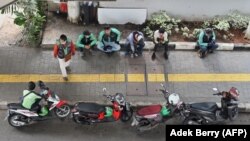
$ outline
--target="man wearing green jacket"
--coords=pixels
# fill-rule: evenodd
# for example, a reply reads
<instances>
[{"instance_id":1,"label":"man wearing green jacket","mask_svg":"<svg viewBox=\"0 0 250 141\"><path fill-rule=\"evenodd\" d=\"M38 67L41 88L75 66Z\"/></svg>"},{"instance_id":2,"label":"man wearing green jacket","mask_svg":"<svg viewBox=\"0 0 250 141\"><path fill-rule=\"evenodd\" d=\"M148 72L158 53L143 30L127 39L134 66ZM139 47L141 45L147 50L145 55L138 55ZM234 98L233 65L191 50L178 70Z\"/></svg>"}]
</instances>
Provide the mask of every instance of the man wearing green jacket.
<instances>
[{"instance_id":1,"label":"man wearing green jacket","mask_svg":"<svg viewBox=\"0 0 250 141\"><path fill-rule=\"evenodd\" d=\"M39 114L39 112L41 108L41 105L40 107L39 103L42 98L43 97L35 92L34 91L34 90L36 86L34 82L30 81L28 84L28 90L24 90L23 93L22 106L27 109L37 111Z\"/></svg>"},{"instance_id":2,"label":"man wearing green jacket","mask_svg":"<svg viewBox=\"0 0 250 141\"><path fill-rule=\"evenodd\" d=\"M88 53L92 55L92 50L95 46L96 48L97 43L96 36L95 38L94 34L91 33L87 30L86 30L82 33L84 34L79 35L76 45L82 53L82 57L84 57L86 54L86 52L90 52Z\"/></svg>"},{"instance_id":3,"label":"man wearing green jacket","mask_svg":"<svg viewBox=\"0 0 250 141\"><path fill-rule=\"evenodd\" d=\"M201 31L199 35L198 41L198 45L200 49L199 52L200 57L204 57L207 52L209 51L211 54L217 47L218 49L218 45L216 43L216 36L214 32L211 28L206 28L206 29Z\"/></svg>"},{"instance_id":4,"label":"man wearing green jacket","mask_svg":"<svg viewBox=\"0 0 250 141\"><path fill-rule=\"evenodd\" d=\"M121 47L119 43L121 35L121 33L118 29L114 28L112 28L109 26L105 26L103 32L102 30L99 34L98 40L99 40L97 48L100 50L109 54L115 51L119 51Z\"/></svg>"}]
</instances>

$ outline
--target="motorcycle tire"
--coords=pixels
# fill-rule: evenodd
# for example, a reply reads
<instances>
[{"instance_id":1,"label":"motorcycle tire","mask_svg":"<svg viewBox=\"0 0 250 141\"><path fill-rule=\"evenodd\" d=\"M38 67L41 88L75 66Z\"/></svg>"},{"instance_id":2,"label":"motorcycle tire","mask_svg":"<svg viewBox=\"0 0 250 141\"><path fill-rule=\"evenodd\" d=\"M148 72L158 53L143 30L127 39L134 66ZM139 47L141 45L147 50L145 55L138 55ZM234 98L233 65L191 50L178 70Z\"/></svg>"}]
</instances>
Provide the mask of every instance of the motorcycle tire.
<instances>
[{"instance_id":1,"label":"motorcycle tire","mask_svg":"<svg viewBox=\"0 0 250 141\"><path fill-rule=\"evenodd\" d=\"M234 108L232 110L228 111L228 117L230 121L234 121L238 116L239 112L238 107Z\"/></svg>"},{"instance_id":2,"label":"motorcycle tire","mask_svg":"<svg viewBox=\"0 0 250 141\"><path fill-rule=\"evenodd\" d=\"M133 114L133 110L134 109L130 108L130 111L126 111L122 113L120 121L121 120L122 122L126 122L130 121L131 117L132 119Z\"/></svg>"},{"instance_id":3,"label":"motorcycle tire","mask_svg":"<svg viewBox=\"0 0 250 141\"><path fill-rule=\"evenodd\" d=\"M200 125L202 124L196 121L198 120L196 116L189 116L185 118L183 122L183 125Z\"/></svg>"},{"instance_id":4,"label":"motorcycle tire","mask_svg":"<svg viewBox=\"0 0 250 141\"><path fill-rule=\"evenodd\" d=\"M70 113L71 109L69 105L67 104L62 105L60 108L56 108L54 111L56 116L61 119L66 118Z\"/></svg>"},{"instance_id":5,"label":"motorcycle tire","mask_svg":"<svg viewBox=\"0 0 250 141\"><path fill-rule=\"evenodd\" d=\"M8 121L9 125L13 126L11 127L19 128L25 126L27 123L24 121L16 121L16 124L14 120L19 119L19 120L22 119L28 118L23 115L17 114L11 114L10 116L9 114ZM23 122L23 124L21 125L17 123L19 122Z\"/></svg>"}]
</instances>

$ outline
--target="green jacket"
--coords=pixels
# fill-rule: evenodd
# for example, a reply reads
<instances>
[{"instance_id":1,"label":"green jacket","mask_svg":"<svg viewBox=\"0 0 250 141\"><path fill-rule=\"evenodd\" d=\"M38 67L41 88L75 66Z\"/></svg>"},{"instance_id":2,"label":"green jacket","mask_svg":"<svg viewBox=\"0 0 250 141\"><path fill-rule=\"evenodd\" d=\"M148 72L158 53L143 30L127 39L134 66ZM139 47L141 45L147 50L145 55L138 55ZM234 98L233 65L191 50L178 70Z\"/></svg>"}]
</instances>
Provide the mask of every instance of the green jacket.
<instances>
[{"instance_id":1,"label":"green jacket","mask_svg":"<svg viewBox=\"0 0 250 141\"><path fill-rule=\"evenodd\" d=\"M93 36L95 35L91 33L89 37L90 38L85 38L83 34L79 35L78 39L76 43L76 46L79 48L84 48L86 44L87 45L90 45L92 47L97 44L97 40L95 36Z\"/></svg>"},{"instance_id":2,"label":"green jacket","mask_svg":"<svg viewBox=\"0 0 250 141\"><path fill-rule=\"evenodd\" d=\"M99 33L98 41L99 40L101 42L105 41L106 42L113 42L118 41L119 42L120 41L121 33L118 29L114 28L111 28L111 31L110 36L108 36L106 35L104 30Z\"/></svg>"},{"instance_id":3,"label":"green jacket","mask_svg":"<svg viewBox=\"0 0 250 141\"><path fill-rule=\"evenodd\" d=\"M31 92L28 90L24 90L23 92L23 96L24 98L22 102L22 105L24 108L31 109L32 105L39 100L40 100L43 98L37 94L36 94L33 92L29 93ZM26 95L28 96L25 96Z\"/></svg>"},{"instance_id":4,"label":"green jacket","mask_svg":"<svg viewBox=\"0 0 250 141\"><path fill-rule=\"evenodd\" d=\"M212 40L216 40L216 36L213 30L212 35L209 39L208 39L206 35L205 36L205 32L206 31L202 30L199 35L198 42L199 45L202 46L208 46L208 43Z\"/></svg>"}]
</instances>

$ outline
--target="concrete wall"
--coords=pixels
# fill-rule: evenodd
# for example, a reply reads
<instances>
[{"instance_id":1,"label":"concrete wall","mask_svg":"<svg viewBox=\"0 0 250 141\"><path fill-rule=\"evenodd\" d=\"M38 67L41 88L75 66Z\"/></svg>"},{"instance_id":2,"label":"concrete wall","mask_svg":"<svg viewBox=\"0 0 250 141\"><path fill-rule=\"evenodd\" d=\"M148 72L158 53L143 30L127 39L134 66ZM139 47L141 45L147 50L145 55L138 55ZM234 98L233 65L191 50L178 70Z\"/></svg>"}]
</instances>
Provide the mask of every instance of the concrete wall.
<instances>
[{"instance_id":1,"label":"concrete wall","mask_svg":"<svg viewBox=\"0 0 250 141\"><path fill-rule=\"evenodd\" d=\"M100 2L100 7L121 8L144 8L148 9L148 19L152 13L160 10L164 10L168 12L171 16L179 17L186 20L199 20L211 18L217 15L223 15L227 14L230 10L238 10L243 13L248 14L250 15L250 0L117 0L114 2Z\"/></svg>"}]
</instances>

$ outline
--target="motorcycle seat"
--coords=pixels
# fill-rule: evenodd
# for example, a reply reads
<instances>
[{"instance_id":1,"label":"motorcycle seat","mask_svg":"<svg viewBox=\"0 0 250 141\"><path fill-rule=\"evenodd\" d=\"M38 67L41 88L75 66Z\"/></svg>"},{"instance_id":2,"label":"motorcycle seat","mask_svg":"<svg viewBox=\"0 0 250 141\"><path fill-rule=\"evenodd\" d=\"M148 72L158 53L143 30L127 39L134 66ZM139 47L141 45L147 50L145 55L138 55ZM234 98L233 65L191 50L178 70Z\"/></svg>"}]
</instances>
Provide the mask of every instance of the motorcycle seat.
<instances>
[{"instance_id":1,"label":"motorcycle seat","mask_svg":"<svg viewBox=\"0 0 250 141\"><path fill-rule=\"evenodd\" d=\"M199 110L211 112L215 112L218 107L216 103L212 102L203 102L201 103L196 103L190 104L190 108L191 108Z\"/></svg>"},{"instance_id":2,"label":"motorcycle seat","mask_svg":"<svg viewBox=\"0 0 250 141\"><path fill-rule=\"evenodd\" d=\"M9 103L8 105L7 103L7 107L10 109L16 109L29 110L23 107L22 106L20 103Z\"/></svg>"},{"instance_id":3,"label":"motorcycle seat","mask_svg":"<svg viewBox=\"0 0 250 141\"><path fill-rule=\"evenodd\" d=\"M88 113L93 113L98 114L102 112L105 112L105 106L94 103L87 103L81 102L77 104L76 109L81 112Z\"/></svg>"},{"instance_id":4,"label":"motorcycle seat","mask_svg":"<svg viewBox=\"0 0 250 141\"><path fill-rule=\"evenodd\" d=\"M137 113L139 116L142 116L155 114L160 113L160 112L162 108L162 106L160 105L154 105L150 106L144 107L138 110Z\"/></svg>"}]
</instances>

